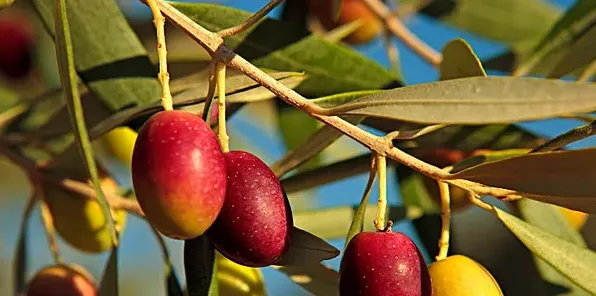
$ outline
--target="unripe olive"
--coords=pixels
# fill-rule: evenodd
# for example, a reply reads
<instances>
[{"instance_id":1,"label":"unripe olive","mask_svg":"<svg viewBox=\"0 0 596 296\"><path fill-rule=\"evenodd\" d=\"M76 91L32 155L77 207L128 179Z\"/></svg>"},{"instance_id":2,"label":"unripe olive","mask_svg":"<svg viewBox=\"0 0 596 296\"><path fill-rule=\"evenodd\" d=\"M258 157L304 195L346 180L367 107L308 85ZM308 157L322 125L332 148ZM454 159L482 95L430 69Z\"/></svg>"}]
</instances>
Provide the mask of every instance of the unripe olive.
<instances>
[{"instance_id":1,"label":"unripe olive","mask_svg":"<svg viewBox=\"0 0 596 296\"><path fill-rule=\"evenodd\" d=\"M432 282L433 296L502 296L503 294L498 284L489 271L475 261L463 255L454 255L433 263L429 267L429 271Z\"/></svg>"}]
</instances>

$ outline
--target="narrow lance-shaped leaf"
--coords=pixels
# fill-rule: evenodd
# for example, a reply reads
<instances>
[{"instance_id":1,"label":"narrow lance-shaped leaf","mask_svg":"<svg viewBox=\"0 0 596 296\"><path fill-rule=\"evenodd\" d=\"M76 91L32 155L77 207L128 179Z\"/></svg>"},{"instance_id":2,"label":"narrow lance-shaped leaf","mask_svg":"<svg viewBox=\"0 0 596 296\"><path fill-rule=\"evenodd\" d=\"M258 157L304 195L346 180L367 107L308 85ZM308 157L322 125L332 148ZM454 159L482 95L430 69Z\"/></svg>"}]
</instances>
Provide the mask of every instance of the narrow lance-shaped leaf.
<instances>
[{"instance_id":1,"label":"narrow lance-shaped leaf","mask_svg":"<svg viewBox=\"0 0 596 296\"><path fill-rule=\"evenodd\" d=\"M592 294L596 294L596 271L593 266L596 266L596 253L586 248L557 237L535 226L533 226L499 209L495 209L495 213L500 220L517 236L519 240L536 255L552 266L556 270L566 277L572 282L576 284Z\"/></svg>"},{"instance_id":2,"label":"narrow lance-shaped leaf","mask_svg":"<svg viewBox=\"0 0 596 296\"><path fill-rule=\"evenodd\" d=\"M440 80L445 80L468 77L479 76L487 76L480 61L470 46L465 40L459 38L451 41L445 45L442 52L443 56L440 65Z\"/></svg>"},{"instance_id":3,"label":"narrow lance-shaped leaf","mask_svg":"<svg viewBox=\"0 0 596 296\"><path fill-rule=\"evenodd\" d=\"M14 258L14 295L20 295L24 292L25 288L27 263L27 229L30 216L34 206L36 205L37 198L30 198L25 207L22 218L18 237L17 242L17 246Z\"/></svg>"},{"instance_id":4,"label":"narrow lance-shaped leaf","mask_svg":"<svg viewBox=\"0 0 596 296\"><path fill-rule=\"evenodd\" d=\"M314 263L318 263L324 260L331 259L339 255L340 251L322 239L306 231L295 227L293 233L290 247L275 264L281 266L311 265Z\"/></svg>"},{"instance_id":5,"label":"narrow lance-shaped leaf","mask_svg":"<svg viewBox=\"0 0 596 296\"><path fill-rule=\"evenodd\" d=\"M114 247L112 250L104 271L99 290L98 295L101 296L119 296L118 279L118 247Z\"/></svg>"},{"instance_id":6,"label":"narrow lance-shaped leaf","mask_svg":"<svg viewBox=\"0 0 596 296\"><path fill-rule=\"evenodd\" d=\"M75 56L76 68L81 79L108 110L115 111L131 105L143 105L159 101L160 95L160 88L157 78L157 71L155 67L150 61L146 51L119 8L116 2L112 0L70 0L66 2L68 10L68 16L74 24L71 29L72 43L76 49ZM55 0L32 0L33 4L51 35L59 33L54 28L54 22L53 9Z\"/></svg>"},{"instance_id":7,"label":"narrow lance-shaped leaf","mask_svg":"<svg viewBox=\"0 0 596 296\"><path fill-rule=\"evenodd\" d=\"M559 11L547 2L540 0L527 0L523 1L511 0L493 0L489 2L473 0L452 0L448 1L430 1L420 12L425 15L442 20L455 27L495 40L502 42L512 47L518 52L533 45L542 36L547 33L550 25L556 21ZM405 0L409 2L420 0Z\"/></svg>"},{"instance_id":8,"label":"narrow lance-shaped leaf","mask_svg":"<svg viewBox=\"0 0 596 296\"><path fill-rule=\"evenodd\" d=\"M427 124L490 124L518 122L550 118L568 114L588 112L596 109L596 85L531 78L493 77L471 77L402 87L359 99L330 110L334 115L362 115L387 118Z\"/></svg>"},{"instance_id":9,"label":"narrow lance-shaped leaf","mask_svg":"<svg viewBox=\"0 0 596 296\"><path fill-rule=\"evenodd\" d=\"M301 145L290 151L279 160L271 166L272 170L276 173L277 176L282 176L302 164L316 155L340 138L343 134L335 128L326 125L320 128L305 140ZM313 100L317 105L324 107L333 107L356 99L366 95L380 92L380 90L369 90L367 91L358 91L332 95ZM347 116L343 118L353 124L359 124L364 118L360 116Z\"/></svg>"},{"instance_id":10,"label":"narrow lance-shaped leaf","mask_svg":"<svg viewBox=\"0 0 596 296\"><path fill-rule=\"evenodd\" d=\"M581 247L586 247L586 244L581 235L577 230L573 228L565 218L563 214L557 207L544 203L539 202L529 199L521 199L517 204L518 207L524 220L533 225L560 238L573 243ZM587 292L573 284L547 263L538 257L535 257L538 269L541 275L547 282L568 288L573 295L589 295Z\"/></svg>"},{"instance_id":11,"label":"narrow lance-shaped leaf","mask_svg":"<svg viewBox=\"0 0 596 296\"><path fill-rule=\"evenodd\" d=\"M359 205L354 214L353 219L351 223L350 228L346 236L346 240L344 246L344 250L346 249L349 243L354 236L363 231L365 221L364 220L368 203L369 198L374 182L377 171L377 167L374 159L371 159L371 166L369 174L369 178L367 182L363 196Z\"/></svg>"},{"instance_id":12,"label":"narrow lance-shaped leaf","mask_svg":"<svg viewBox=\"0 0 596 296\"><path fill-rule=\"evenodd\" d=\"M579 0L555 23L548 34L545 35L540 42L531 52L518 67L517 72L524 73L531 73L531 70L541 64L552 64L551 57L553 53L565 53L576 37L585 27L588 23L596 17L596 2L591 0Z\"/></svg>"},{"instance_id":13,"label":"narrow lance-shaped leaf","mask_svg":"<svg viewBox=\"0 0 596 296\"><path fill-rule=\"evenodd\" d=\"M83 112L76 82L77 78L76 72L74 66L74 59L69 26L66 10L65 0L58 0L56 8L56 49L61 81L65 91L65 98L70 116L71 122L75 131L75 136L81 154L89 175L95 188L98 202L100 204L104 217L108 224L108 227L114 246L117 246L118 239L110 209L100 184L92 147L87 131Z\"/></svg>"},{"instance_id":14,"label":"narrow lance-shaped leaf","mask_svg":"<svg viewBox=\"0 0 596 296\"><path fill-rule=\"evenodd\" d=\"M236 52L252 62L257 66L286 71L305 71L309 78L296 89L304 95L315 97L350 91L382 88L388 85L399 84L399 78L389 71L378 64L345 45L332 43L319 36L309 35L302 27L291 23L269 19L265 19L257 25L239 34L226 38L226 44L235 48ZM194 21L212 31L217 31L237 24L249 17L252 13L220 5L197 3L171 3L178 9Z\"/></svg>"},{"instance_id":15,"label":"narrow lance-shaped leaf","mask_svg":"<svg viewBox=\"0 0 596 296\"><path fill-rule=\"evenodd\" d=\"M189 296L216 296L218 291L217 284L217 280L214 280L216 275L217 269L215 261L215 251L213 246L206 236L203 235L196 238L184 241L184 263L188 293Z\"/></svg>"},{"instance_id":16,"label":"narrow lance-shaped leaf","mask_svg":"<svg viewBox=\"0 0 596 296\"><path fill-rule=\"evenodd\" d=\"M513 190L526 197L541 201L555 204L569 208L589 213L596 213L596 185L593 181L596 177L596 173L592 165L596 160L596 149L583 149L578 150L550 152L544 153L534 153L481 164L464 170L452 175L450 179L463 179L473 181L487 185Z\"/></svg>"},{"instance_id":17,"label":"narrow lance-shaped leaf","mask_svg":"<svg viewBox=\"0 0 596 296\"><path fill-rule=\"evenodd\" d=\"M311 233L326 240L340 239L344 239L348 232L356 211L359 205L351 205L313 210L299 211L293 213L295 226ZM394 206L390 207L386 218L396 223L406 218L406 208L403 206ZM363 221L373 221L376 217L377 204L367 204L365 214ZM363 226L363 231L375 231L374 223L365 223Z\"/></svg>"},{"instance_id":18,"label":"narrow lance-shaped leaf","mask_svg":"<svg viewBox=\"0 0 596 296\"><path fill-rule=\"evenodd\" d=\"M596 59L596 11L593 22L587 27L585 32L572 44L567 53L556 65L553 70L547 77L554 78L561 77L573 71L584 67Z\"/></svg>"}]
</instances>

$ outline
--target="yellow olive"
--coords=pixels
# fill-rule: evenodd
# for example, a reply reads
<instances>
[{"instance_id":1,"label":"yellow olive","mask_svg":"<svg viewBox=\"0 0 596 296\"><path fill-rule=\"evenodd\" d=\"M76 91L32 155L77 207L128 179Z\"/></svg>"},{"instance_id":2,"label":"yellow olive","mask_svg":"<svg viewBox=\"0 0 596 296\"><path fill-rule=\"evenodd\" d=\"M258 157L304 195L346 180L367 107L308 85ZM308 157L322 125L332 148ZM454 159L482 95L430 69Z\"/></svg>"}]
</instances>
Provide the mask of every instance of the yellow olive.
<instances>
[{"instance_id":1,"label":"yellow olive","mask_svg":"<svg viewBox=\"0 0 596 296\"><path fill-rule=\"evenodd\" d=\"M132 129L128 127L116 127L102 137L105 142L108 151L124 164L130 167L131 166L133 151L137 136L137 132Z\"/></svg>"},{"instance_id":2,"label":"yellow olive","mask_svg":"<svg viewBox=\"0 0 596 296\"><path fill-rule=\"evenodd\" d=\"M582 228L586 221L588 217L588 214L578 211L577 211L562 207L558 207L572 227L573 227L578 230Z\"/></svg>"},{"instance_id":3,"label":"yellow olive","mask_svg":"<svg viewBox=\"0 0 596 296\"><path fill-rule=\"evenodd\" d=\"M216 253L216 258L218 266L217 276L219 287L219 291L221 295L232 296L267 296L263 280L263 276L260 269L247 267L233 262L219 253Z\"/></svg>"},{"instance_id":4,"label":"yellow olive","mask_svg":"<svg viewBox=\"0 0 596 296\"><path fill-rule=\"evenodd\" d=\"M504 296L498 284L489 271L475 261L463 255L454 255L433 263L429 267L429 271L432 283L433 291L433 296Z\"/></svg>"},{"instance_id":5,"label":"yellow olive","mask_svg":"<svg viewBox=\"0 0 596 296\"><path fill-rule=\"evenodd\" d=\"M45 189L45 196L54 224L57 233L70 245L82 251L93 253L99 253L107 250L111 248L111 237L107 227L107 224L100 206L97 201L74 195L74 193L69 192L62 188L49 185ZM122 210L113 211L115 225L118 230L122 231L126 223L126 212ZM101 179L102 188L105 193L115 193L118 187L114 180L109 177L105 177Z\"/></svg>"}]
</instances>

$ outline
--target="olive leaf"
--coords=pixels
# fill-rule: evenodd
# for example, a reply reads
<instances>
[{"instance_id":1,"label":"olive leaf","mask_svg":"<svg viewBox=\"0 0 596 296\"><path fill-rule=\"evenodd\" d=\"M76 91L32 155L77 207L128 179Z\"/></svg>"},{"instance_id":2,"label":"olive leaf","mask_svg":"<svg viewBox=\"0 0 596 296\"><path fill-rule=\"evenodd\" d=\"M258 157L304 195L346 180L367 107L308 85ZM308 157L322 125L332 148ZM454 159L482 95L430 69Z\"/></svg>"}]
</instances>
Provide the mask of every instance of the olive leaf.
<instances>
[{"instance_id":1,"label":"olive leaf","mask_svg":"<svg viewBox=\"0 0 596 296\"><path fill-rule=\"evenodd\" d=\"M586 33L584 31L570 47L568 52L556 65L548 77L553 78L561 77L577 69L582 68L596 59L596 52L594 48L596 45L596 12L593 21L586 29Z\"/></svg>"},{"instance_id":2,"label":"olive leaf","mask_svg":"<svg viewBox=\"0 0 596 296\"><path fill-rule=\"evenodd\" d=\"M339 250L329 244L324 240L304 230L294 227L289 248L275 264L281 266L310 265L339 256Z\"/></svg>"},{"instance_id":3,"label":"olive leaf","mask_svg":"<svg viewBox=\"0 0 596 296\"><path fill-rule=\"evenodd\" d=\"M235 48L236 52L252 62L256 66L285 71L305 71L308 77L296 90L304 95L315 97L351 91L382 88L388 85L398 83L399 77L375 62L367 58L345 45L333 43L319 36L308 34L303 27L293 23L269 19L265 19L246 31L225 39L227 46ZM215 4L193 3L172 3L172 5L194 21L212 31L217 31L240 23L250 16L250 12Z\"/></svg>"},{"instance_id":4,"label":"olive leaf","mask_svg":"<svg viewBox=\"0 0 596 296\"><path fill-rule=\"evenodd\" d=\"M589 213L596 213L596 204L594 200L596 196L596 184L590 180L596 177L596 173L591 165L596 159L596 149L561 151L529 154L507 158L502 160L487 162L455 173L450 178L468 180L491 186L514 190L529 198Z\"/></svg>"},{"instance_id":5,"label":"olive leaf","mask_svg":"<svg viewBox=\"0 0 596 296\"><path fill-rule=\"evenodd\" d=\"M498 218L516 235L518 239L536 255L574 283L581 287L591 294L596 294L596 272L593 267L596 266L596 253L586 248L560 238L545 231L540 228L527 223L495 207L494 211Z\"/></svg>"},{"instance_id":6,"label":"olive leaf","mask_svg":"<svg viewBox=\"0 0 596 296\"><path fill-rule=\"evenodd\" d=\"M114 247L117 248L118 238L111 212L99 180L97 167L95 161L90 139L88 135L83 110L76 83L77 79L74 63L74 58L69 25L65 0L58 0L56 6L56 50L61 82L65 90L65 98L70 120L75 132L75 138L87 172L95 188L98 202L100 206L110 234Z\"/></svg>"},{"instance_id":7,"label":"olive leaf","mask_svg":"<svg viewBox=\"0 0 596 296\"><path fill-rule=\"evenodd\" d=\"M387 118L426 124L489 124L517 122L543 119L559 116L596 110L596 102L595 98L596 85L531 78L493 77L470 77L402 87L361 98L331 109L331 113L337 115L361 115Z\"/></svg>"},{"instance_id":8,"label":"olive leaf","mask_svg":"<svg viewBox=\"0 0 596 296\"><path fill-rule=\"evenodd\" d=\"M112 250L107 262L102 278L100 286L98 293L99 296L108 296L112 295L115 296L119 295L118 280L118 247L114 247Z\"/></svg>"},{"instance_id":9,"label":"olive leaf","mask_svg":"<svg viewBox=\"0 0 596 296\"><path fill-rule=\"evenodd\" d=\"M518 67L515 71L523 73L532 73L533 68L538 68L542 63L544 68L550 68L549 65L553 64L552 60L560 60L555 58L568 51L573 42L589 23L596 18L596 2L589 0L579 0L554 24L549 32L542 39Z\"/></svg>"},{"instance_id":10,"label":"olive leaf","mask_svg":"<svg viewBox=\"0 0 596 296\"><path fill-rule=\"evenodd\" d=\"M562 212L555 206L539 202L529 199L521 199L517 205L524 220L533 225L539 227L543 230L563 239L573 243L581 247L586 247L586 244L579 232L573 228L565 218ZM573 295L589 295L587 292L573 284L540 258L535 258L538 269L542 276L547 282L568 288Z\"/></svg>"},{"instance_id":11,"label":"olive leaf","mask_svg":"<svg viewBox=\"0 0 596 296\"><path fill-rule=\"evenodd\" d=\"M184 264L188 294L190 296L218 296L218 290L216 276L217 270L215 258L215 251L213 246L206 236L203 235L196 238L184 241Z\"/></svg>"},{"instance_id":12,"label":"olive leaf","mask_svg":"<svg viewBox=\"0 0 596 296\"><path fill-rule=\"evenodd\" d=\"M439 67L440 73L440 80L445 80L468 77L479 76L487 76L480 61L470 46L465 40L458 38L447 43L444 47L442 52L443 56Z\"/></svg>"}]
</instances>

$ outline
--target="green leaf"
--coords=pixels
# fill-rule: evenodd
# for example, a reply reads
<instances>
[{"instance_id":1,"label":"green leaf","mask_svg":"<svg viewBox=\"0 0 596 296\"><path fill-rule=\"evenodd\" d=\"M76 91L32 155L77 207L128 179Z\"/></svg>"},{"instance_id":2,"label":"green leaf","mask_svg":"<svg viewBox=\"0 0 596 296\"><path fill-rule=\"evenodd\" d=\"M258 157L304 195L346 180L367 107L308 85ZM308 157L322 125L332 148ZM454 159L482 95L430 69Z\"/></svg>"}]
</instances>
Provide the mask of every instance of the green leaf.
<instances>
[{"instance_id":1,"label":"green leaf","mask_svg":"<svg viewBox=\"0 0 596 296\"><path fill-rule=\"evenodd\" d=\"M71 31L77 71L82 80L102 103L111 111L115 111L130 105L142 105L159 101L160 95L160 88L157 78L157 70L151 63L146 51L122 14L115 1L111 0L99 0L95 1L79 0L69 0L66 5L69 19L73 25ZM34 5L51 35L55 35L53 14L54 0L33 0Z\"/></svg>"},{"instance_id":2,"label":"green leaf","mask_svg":"<svg viewBox=\"0 0 596 296\"><path fill-rule=\"evenodd\" d=\"M596 47L596 8L594 14L595 14L594 21L587 30L587 32L583 33L571 46L566 54L556 65L553 70L548 76L551 78L557 78L567 74L573 71L584 67L596 59L596 50L593 49Z\"/></svg>"},{"instance_id":3,"label":"green leaf","mask_svg":"<svg viewBox=\"0 0 596 296\"><path fill-rule=\"evenodd\" d=\"M358 205L352 206L344 206L304 211L296 211L293 213L295 226L311 233L326 240L343 239L346 237ZM393 206L389 208L387 219L396 223L406 218L406 209L402 206ZM376 217L377 204L367 204L363 221L373 221ZM375 231L373 223L365 223L363 227L363 231Z\"/></svg>"},{"instance_id":4,"label":"green leaf","mask_svg":"<svg viewBox=\"0 0 596 296\"><path fill-rule=\"evenodd\" d=\"M555 206L527 199L521 199L517 204L524 220L533 225L560 238L573 243L581 247L586 247L586 244L579 232L573 228L565 218L562 212ZM586 292L573 284L540 258L535 257L538 269L541 275L546 281L569 289L573 295L590 295Z\"/></svg>"},{"instance_id":5,"label":"green leaf","mask_svg":"<svg viewBox=\"0 0 596 296\"><path fill-rule=\"evenodd\" d=\"M312 188L363 173L368 171L370 167L370 154L367 154L320 167L310 170L298 173L289 177L282 179L280 182L287 194Z\"/></svg>"},{"instance_id":6,"label":"green leaf","mask_svg":"<svg viewBox=\"0 0 596 296\"><path fill-rule=\"evenodd\" d=\"M596 110L596 101L594 97L596 85L531 78L493 77L471 77L402 87L365 97L331 109L331 113L337 115L361 115L379 117L429 124L441 123L448 124L489 124L537 120L569 114L585 112Z\"/></svg>"},{"instance_id":7,"label":"green leaf","mask_svg":"<svg viewBox=\"0 0 596 296\"><path fill-rule=\"evenodd\" d=\"M217 282L216 278L217 269L215 261L215 253L213 245L206 236L203 235L196 238L184 241L184 264L188 294L190 296L217 296L218 292L217 287Z\"/></svg>"},{"instance_id":8,"label":"green leaf","mask_svg":"<svg viewBox=\"0 0 596 296\"><path fill-rule=\"evenodd\" d=\"M166 295L169 296L180 296L184 295L184 293L177 276L175 272L174 268L171 264L166 267Z\"/></svg>"},{"instance_id":9,"label":"green leaf","mask_svg":"<svg viewBox=\"0 0 596 296\"><path fill-rule=\"evenodd\" d=\"M596 196L596 183L591 181L596 177L596 172L592 166L596 158L596 149L583 149L579 150L561 151L541 153L534 153L481 164L461 171L452 175L451 179L465 179L487 185L514 190L526 197L545 202L555 204L572 209L589 213L596 213L596 204L594 200Z\"/></svg>"},{"instance_id":10,"label":"green leaf","mask_svg":"<svg viewBox=\"0 0 596 296\"><path fill-rule=\"evenodd\" d=\"M533 46L543 35L547 33L549 28L556 20L560 12L546 1L538 0L493 0L489 2L484 1L470 0L440 1L431 1L420 13L440 19L457 28L477 34L484 37L502 42L512 47L517 51Z\"/></svg>"},{"instance_id":11,"label":"green leaf","mask_svg":"<svg viewBox=\"0 0 596 296\"><path fill-rule=\"evenodd\" d=\"M314 295L337 295L339 284L339 273L327 266L322 264L312 264L314 265L302 266L281 266L279 267L275 266L273 267L285 274L295 283Z\"/></svg>"},{"instance_id":12,"label":"green leaf","mask_svg":"<svg viewBox=\"0 0 596 296\"><path fill-rule=\"evenodd\" d=\"M98 296L119 296L118 281L118 247L114 247L112 250L110 255L102 277L101 284L99 289Z\"/></svg>"},{"instance_id":13,"label":"green leaf","mask_svg":"<svg viewBox=\"0 0 596 296\"><path fill-rule=\"evenodd\" d=\"M440 213L441 211L440 206L434 201L432 199L424 184L424 176L403 165L399 165L397 169L397 176L399 183L400 194L404 204L408 210L408 216L418 216L423 213L429 214Z\"/></svg>"},{"instance_id":14,"label":"green leaf","mask_svg":"<svg viewBox=\"0 0 596 296\"><path fill-rule=\"evenodd\" d=\"M320 125L318 121L302 111L294 108L283 106L279 106L278 109L279 118L278 123L280 132L287 150L291 152L308 139L316 132ZM320 162L320 158L318 154L311 154L308 158L301 162L301 164L296 166L297 170L309 169L318 166Z\"/></svg>"},{"instance_id":15,"label":"green leaf","mask_svg":"<svg viewBox=\"0 0 596 296\"><path fill-rule=\"evenodd\" d=\"M13 271L14 275L14 295L21 295L25 292L27 267L27 229L31 213L37 201L37 198L30 198L25 207L23 213L18 236L17 242L17 246L15 254L14 269Z\"/></svg>"},{"instance_id":16,"label":"green leaf","mask_svg":"<svg viewBox=\"0 0 596 296\"><path fill-rule=\"evenodd\" d=\"M443 57L440 66L440 80L445 80L468 77L479 76L487 76L480 61L469 44L464 39L459 38L453 40L446 44L442 51Z\"/></svg>"},{"instance_id":17,"label":"green leaf","mask_svg":"<svg viewBox=\"0 0 596 296\"><path fill-rule=\"evenodd\" d=\"M369 89L378 89L395 83L399 78L388 70L345 45L332 43L319 36L312 35L308 36L301 26L288 22L266 19L245 32L226 38L226 44L236 49L237 53L248 59L257 66L286 71L305 71L309 78L296 90L306 96L321 96L350 91ZM251 13L233 8L220 5L193 3L171 3L178 9L194 21L210 30L215 31L235 25L246 19Z\"/></svg>"},{"instance_id":18,"label":"green leaf","mask_svg":"<svg viewBox=\"0 0 596 296\"><path fill-rule=\"evenodd\" d=\"M311 265L319 262L337 257L339 255L340 251L322 239L304 230L294 227L291 243L288 249L275 264L281 266Z\"/></svg>"},{"instance_id":19,"label":"green leaf","mask_svg":"<svg viewBox=\"0 0 596 296\"><path fill-rule=\"evenodd\" d=\"M377 171L377 167L372 165L371 166L370 171L369 178L366 185L363 196L359 205L355 212L348 232L346 236L344 247L344 252L352 238L364 230L364 221L368 204L369 197L373 187L375 178Z\"/></svg>"},{"instance_id":20,"label":"green leaf","mask_svg":"<svg viewBox=\"0 0 596 296\"><path fill-rule=\"evenodd\" d=\"M553 57L553 53L567 52L569 47L589 22L593 21L596 17L596 2L591 0L579 0L557 21L548 33L544 36L540 42L530 53L518 67L517 71L525 73L529 73L540 64L552 64Z\"/></svg>"},{"instance_id":21,"label":"green leaf","mask_svg":"<svg viewBox=\"0 0 596 296\"><path fill-rule=\"evenodd\" d=\"M495 212L497 216L518 238L527 247L537 256L543 260L571 281L592 294L596 294L596 271L593 266L596 266L596 253L584 247L582 247L551 234L535 226L529 224L499 209L495 208Z\"/></svg>"},{"instance_id":22,"label":"green leaf","mask_svg":"<svg viewBox=\"0 0 596 296\"><path fill-rule=\"evenodd\" d=\"M226 96L226 102L231 103L250 103L262 101L276 98L276 95L269 90L263 87L257 87L239 93L235 93L230 95L231 96ZM285 78L278 79L278 81L286 86L286 87L294 89L298 86L306 79L306 75L296 75Z\"/></svg>"},{"instance_id":23,"label":"green leaf","mask_svg":"<svg viewBox=\"0 0 596 296\"><path fill-rule=\"evenodd\" d=\"M65 0L58 0L56 6L56 50L61 82L65 90L65 98L71 121L75 131L75 137L78 144L80 153L90 178L95 188L98 202L101 207L105 221L108 221L108 227L114 246L117 246L118 239L110 209L100 184L92 147L87 131L81 102L76 84L77 78L74 65L74 61L73 50L70 35L69 22L67 17Z\"/></svg>"},{"instance_id":24,"label":"green leaf","mask_svg":"<svg viewBox=\"0 0 596 296\"><path fill-rule=\"evenodd\" d=\"M325 125L314 132L305 140L295 145L294 149L290 151L270 167L275 172L278 177L283 175L299 166L319 153L341 137L344 134L332 127ZM356 99L366 95L380 92L380 90L371 90L367 91L359 91L343 93L320 98L312 100L317 104L323 107L333 107ZM358 124L364 119L360 116L345 116L344 119L353 124ZM293 130L289 129L289 132Z\"/></svg>"},{"instance_id":25,"label":"green leaf","mask_svg":"<svg viewBox=\"0 0 596 296\"><path fill-rule=\"evenodd\" d=\"M508 149L506 150L490 151L464 159L457 163L453 165L452 173L456 173L468 168L470 168L478 165L484 163L502 160L507 159L513 157L524 155L530 152L530 149Z\"/></svg>"}]
</instances>

